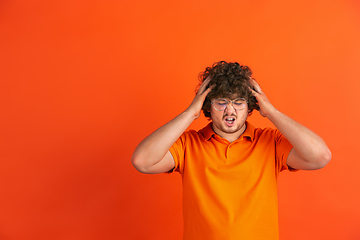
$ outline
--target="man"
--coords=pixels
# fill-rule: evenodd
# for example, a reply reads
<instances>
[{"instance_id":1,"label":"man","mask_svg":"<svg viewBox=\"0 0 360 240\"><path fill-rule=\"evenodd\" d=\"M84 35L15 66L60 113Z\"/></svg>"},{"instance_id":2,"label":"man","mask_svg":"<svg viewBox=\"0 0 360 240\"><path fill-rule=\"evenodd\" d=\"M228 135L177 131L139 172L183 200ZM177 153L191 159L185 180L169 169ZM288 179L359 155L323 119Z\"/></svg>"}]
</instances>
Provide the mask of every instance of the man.
<instances>
[{"instance_id":1,"label":"man","mask_svg":"<svg viewBox=\"0 0 360 240\"><path fill-rule=\"evenodd\" d=\"M272 105L256 81L250 77L252 73L248 67L222 61L206 69L200 76L201 84L193 101L186 110L143 140L137 147L132 157L132 163L137 170L144 173L160 173L177 171L181 173L183 185L184 240L196 239L217 240L240 239L251 240L278 239L277 182L278 172L285 170L311 170L323 168L331 160L331 153L326 144L319 136L279 111ZM263 128L256 128L246 121L254 109L259 110L260 114L270 120L277 129ZM204 128L199 131L185 131L192 122L199 117L201 109L212 121Z\"/></svg>"}]
</instances>

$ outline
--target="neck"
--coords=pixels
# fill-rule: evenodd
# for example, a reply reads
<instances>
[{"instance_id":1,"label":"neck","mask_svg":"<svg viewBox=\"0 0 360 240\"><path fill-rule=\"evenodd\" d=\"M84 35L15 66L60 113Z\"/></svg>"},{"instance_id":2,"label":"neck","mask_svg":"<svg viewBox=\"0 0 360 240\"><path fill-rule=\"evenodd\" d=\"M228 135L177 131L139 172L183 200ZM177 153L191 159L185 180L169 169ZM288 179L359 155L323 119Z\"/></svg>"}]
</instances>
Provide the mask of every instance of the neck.
<instances>
[{"instance_id":1,"label":"neck","mask_svg":"<svg viewBox=\"0 0 360 240\"><path fill-rule=\"evenodd\" d=\"M246 123L244 123L244 124L240 129L235 132L228 132L230 133L224 132L216 128L217 127L213 125L215 124L212 124L212 128L215 133L221 137L229 141L230 143L240 138L241 135L245 132L246 128Z\"/></svg>"}]
</instances>

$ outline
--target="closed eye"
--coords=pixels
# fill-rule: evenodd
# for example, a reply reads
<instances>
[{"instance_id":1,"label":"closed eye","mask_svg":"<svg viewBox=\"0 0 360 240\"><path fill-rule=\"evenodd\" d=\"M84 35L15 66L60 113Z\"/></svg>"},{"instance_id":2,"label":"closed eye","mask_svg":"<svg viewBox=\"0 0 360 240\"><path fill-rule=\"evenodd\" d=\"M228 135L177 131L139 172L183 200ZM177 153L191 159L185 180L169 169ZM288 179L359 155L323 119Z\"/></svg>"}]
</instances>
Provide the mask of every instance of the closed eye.
<instances>
[{"instance_id":1,"label":"closed eye","mask_svg":"<svg viewBox=\"0 0 360 240\"><path fill-rule=\"evenodd\" d=\"M241 106L245 104L242 102L235 102L234 105L239 106Z\"/></svg>"}]
</instances>

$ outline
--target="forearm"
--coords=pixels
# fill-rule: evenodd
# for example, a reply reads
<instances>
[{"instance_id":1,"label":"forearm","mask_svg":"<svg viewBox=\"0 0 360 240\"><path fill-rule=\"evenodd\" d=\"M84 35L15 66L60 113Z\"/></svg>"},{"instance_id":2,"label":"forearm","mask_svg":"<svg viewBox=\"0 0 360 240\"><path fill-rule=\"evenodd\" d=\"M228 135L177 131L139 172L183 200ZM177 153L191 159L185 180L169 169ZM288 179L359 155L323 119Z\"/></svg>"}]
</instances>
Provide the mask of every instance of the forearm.
<instances>
[{"instance_id":1,"label":"forearm","mask_svg":"<svg viewBox=\"0 0 360 240\"><path fill-rule=\"evenodd\" d=\"M141 172L148 173L156 173L168 171L175 165L171 153L167 154L170 148L195 119L199 117L203 103L208 93L212 90L212 86L206 88L210 81L210 78L206 78L202 83L195 97L190 105L186 110L169 122L158 129L146 138L138 145L133 154L131 160L135 168Z\"/></svg>"},{"instance_id":2,"label":"forearm","mask_svg":"<svg viewBox=\"0 0 360 240\"><path fill-rule=\"evenodd\" d=\"M331 158L331 153L329 149L323 139L312 131L274 108L273 110L269 112L268 118L275 126L285 137L292 145L297 154L305 161L310 163L315 166L322 166L326 165Z\"/></svg>"},{"instance_id":3,"label":"forearm","mask_svg":"<svg viewBox=\"0 0 360 240\"><path fill-rule=\"evenodd\" d=\"M166 124L161 127L144 139L136 148L132 156L132 162L136 169L145 169L155 165L162 160L170 148L181 135L189 126L193 121L195 119L194 115L187 111L185 111L179 115Z\"/></svg>"}]
</instances>

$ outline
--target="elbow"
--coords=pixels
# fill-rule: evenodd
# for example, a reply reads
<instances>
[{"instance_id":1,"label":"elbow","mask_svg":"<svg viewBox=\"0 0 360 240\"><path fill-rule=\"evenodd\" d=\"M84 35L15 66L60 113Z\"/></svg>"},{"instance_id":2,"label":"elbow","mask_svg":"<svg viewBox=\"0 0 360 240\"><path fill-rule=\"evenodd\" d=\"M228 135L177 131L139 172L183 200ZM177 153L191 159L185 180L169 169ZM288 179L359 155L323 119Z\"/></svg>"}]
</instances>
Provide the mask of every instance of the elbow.
<instances>
[{"instance_id":1,"label":"elbow","mask_svg":"<svg viewBox=\"0 0 360 240\"><path fill-rule=\"evenodd\" d=\"M332 158L332 154L330 150L331 149L327 149L325 156L324 154L324 159L325 165L324 166L328 164L331 160Z\"/></svg>"},{"instance_id":2,"label":"elbow","mask_svg":"<svg viewBox=\"0 0 360 240\"><path fill-rule=\"evenodd\" d=\"M142 173L146 173L145 167L144 166L144 162L141 157L140 157L135 154L133 154L131 158L131 162L134 168L138 171Z\"/></svg>"},{"instance_id":3,"label":"elbow","mask_svg":"<svg viewBox=\"0 0 360 240\"><path fill-rule=\"evenodd\" d=\"M325 150L320 154L319 155L317 163L318 161L318 169L320 169L324 167L330 162L332 158L332 154L330 150L328 148Z\"/></svg>"}]
</instances>

